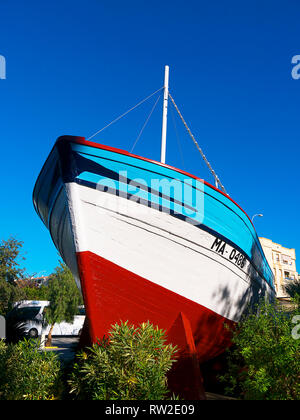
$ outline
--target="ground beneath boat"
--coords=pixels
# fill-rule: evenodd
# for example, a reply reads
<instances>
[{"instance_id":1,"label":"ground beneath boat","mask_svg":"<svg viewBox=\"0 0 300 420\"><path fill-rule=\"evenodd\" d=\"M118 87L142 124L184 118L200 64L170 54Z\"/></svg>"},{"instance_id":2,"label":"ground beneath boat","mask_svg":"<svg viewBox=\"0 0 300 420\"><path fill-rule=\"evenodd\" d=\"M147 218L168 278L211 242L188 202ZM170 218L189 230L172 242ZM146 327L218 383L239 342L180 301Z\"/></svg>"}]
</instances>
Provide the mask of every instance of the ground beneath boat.
<instances>
[{"instance_id":1,"label":"ground beneath boat","mask_svg":"<svg viewBox=\"0 0 300 420\"><path fill-rule=\"evenodd\" d=\"M49 351L56 352L58 355L63 364L66 365L70 363L74 360L75 354L76 354L79 341L79 337L64 337L60 336L58 337L53 337L52 340L52 346L49 348L44 348L44 351Z\"/></svg>"}]
</instances>

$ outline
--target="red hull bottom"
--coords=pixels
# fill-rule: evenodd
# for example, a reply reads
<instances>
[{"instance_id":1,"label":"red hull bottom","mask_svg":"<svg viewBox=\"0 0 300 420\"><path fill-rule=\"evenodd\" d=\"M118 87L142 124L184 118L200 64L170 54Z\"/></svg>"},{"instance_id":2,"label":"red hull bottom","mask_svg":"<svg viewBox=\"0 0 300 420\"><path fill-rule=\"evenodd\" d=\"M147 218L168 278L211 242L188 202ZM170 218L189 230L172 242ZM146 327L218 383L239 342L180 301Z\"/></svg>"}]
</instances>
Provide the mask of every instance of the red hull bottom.
<instances>
[{"instance_id":1,"label":"red hull bottom","mask_svg":"<svg viewBox=\"0 0 300 420\"><path fill-rule=\"evenodd\" d=\"M78 264L89 329L89 338L92 343L107 334L113 324L128 320L130 324L136 325L148 321L162 329L166 330L169 342L178 346L180 350L177 355L178 360L169 376L169 385L172 391L187 399L199 399L203 394L199 364L216 357L224 351L230 344L230 332L223 324L233 327L233 322L198 304L175 293L151 282L99 256L87 251L77 254Z\"/></svg>"}]
</instances>

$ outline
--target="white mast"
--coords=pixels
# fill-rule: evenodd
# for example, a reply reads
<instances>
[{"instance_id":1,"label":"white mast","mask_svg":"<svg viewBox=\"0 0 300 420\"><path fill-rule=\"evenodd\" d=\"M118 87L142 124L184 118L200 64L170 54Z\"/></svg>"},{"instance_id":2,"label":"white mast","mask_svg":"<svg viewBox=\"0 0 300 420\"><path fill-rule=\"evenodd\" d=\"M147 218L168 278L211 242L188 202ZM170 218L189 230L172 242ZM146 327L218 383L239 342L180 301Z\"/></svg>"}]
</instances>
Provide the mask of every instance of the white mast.
<instances>
[{"instance_id":1,"label":"white mast","mask_svg":"<svg viewBox=\"0 0 300 420\"><path fill-rule=\"evenodd\" d=\"M169 93L169 66L166 65L165 68L164 90L163 111L162 131L161 148L161 163L165 163L166 155L166 143L167 123L168 99Z\"/></svg>"}]
</instances>

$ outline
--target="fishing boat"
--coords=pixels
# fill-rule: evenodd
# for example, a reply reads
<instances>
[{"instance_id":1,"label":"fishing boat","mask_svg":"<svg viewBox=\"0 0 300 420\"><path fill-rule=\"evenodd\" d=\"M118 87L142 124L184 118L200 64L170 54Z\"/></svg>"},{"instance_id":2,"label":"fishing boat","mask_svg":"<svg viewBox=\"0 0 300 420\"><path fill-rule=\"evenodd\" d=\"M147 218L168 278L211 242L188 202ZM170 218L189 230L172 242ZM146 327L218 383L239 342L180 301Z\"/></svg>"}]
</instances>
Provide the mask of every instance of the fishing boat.
<instances>
[{"instance_id":1,"label":"fishing boat","mask_svg":"<svg viewBox=\"0 0 300 420\"><path fill-rule=\"evenodd\" d=\"M122 150L88 140L83 137L63 136L56 141L37 179L33 194L34 207L50 233L53 241L62 258L71 270L84 297L90 338L93 342L107 334L113 324L125 321L135 325L148 321L167 331L168 339L179 346L181 360L193 359L192 364L202 363L221 354L230 343L230 330L223 325L233 326L262 298L272 300L275 295L272 271L267 262L254 227L246 213L227 193L189 129L169 91L169 70L167 65L165 71L161 152L161 161L157 162ZM215 185L165 163L166 152L167 108L170 97L191 136L215 178Z\"/></svg>"}]
</instances>

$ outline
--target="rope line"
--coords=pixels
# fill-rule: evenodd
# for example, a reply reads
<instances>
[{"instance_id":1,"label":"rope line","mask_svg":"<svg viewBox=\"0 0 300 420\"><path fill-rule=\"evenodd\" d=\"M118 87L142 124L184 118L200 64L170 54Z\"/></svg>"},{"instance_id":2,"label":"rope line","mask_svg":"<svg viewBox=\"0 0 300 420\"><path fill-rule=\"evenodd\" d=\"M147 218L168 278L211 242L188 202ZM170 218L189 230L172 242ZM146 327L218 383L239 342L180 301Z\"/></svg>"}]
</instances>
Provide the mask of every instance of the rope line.
<instances>
[{"instance_id":1,"label":"rope line","mask_svg":"<svg viewBox=\"0 0 300 420\"><path fill-rule=\"evenodd\" d=\"M86 140L88 141L93 138L108 127L122 118L130 112L142 104L164 88L165 87L161 87L161 88L154 92L150 95L144 99L124 113L112 121L104 127L95 133Z\"/></svg>"},{"instance_id":2,"label":"rope line","mask_svg":"<svg viewBox=\"0 0 300 420\"><path fill-rule=\"evenodd\" d=\"M133 153L133 151L141 136L147 124L151 117L154 110L155 109L158 102L161 96L160 94L156 101L151 110L150 113L147 118L143 126L138 135L132 148L131 149L130 153Z\"/></svg>"},{"instance_id":3,"label":"rope line","mask_svg":"<svg viewBox=\"0 0 300 420\"><path fill-rule=\"evenodd\" d=\"M173 125L174 126L177 140L178 147L181 158L182 163L183 167L185 167L185 163L182 150L181 143L177 127L174 112L172 107L170 107L172 117Z\"/></svg>"},{"instance_id":4,"label":"rope line","mask_svg":"<svg viewBox=\"0 0 300 420\"><path fill-rule=\"evenodd\" d=\"M169 92L169 96L173 104L181 119L189 134L197 148L206 164L208 167L215 180L216 186L218 187L220 186L223 192L227 195L228 195L225 188L209 162L206 157L192 133L179 110L175 102L170 93Z\"/></svg>"},{"instance_id":5,"label":"rope line","mask_svg":"<svg viewBox=\"0 0 300 420\"><path fill-rule=\"evenodd\" d=\"M215 180L216 187L220 187L225 194L228 195L225 188L221 182L219 178L213 169L192 133L184 119L175 102L169 91L168 94L177 112L189 134L201 155L204 161L208 167ZM164 89L164 86L163 86L151 94L134 106L102 128L86 139L90 140L96 136L101 132L110 126L141 105L157 93ZM154 110L161 96L161 94L157 99L138 136L130 152L132 152L140 138Z\"/></svg>"}]
</instances>

